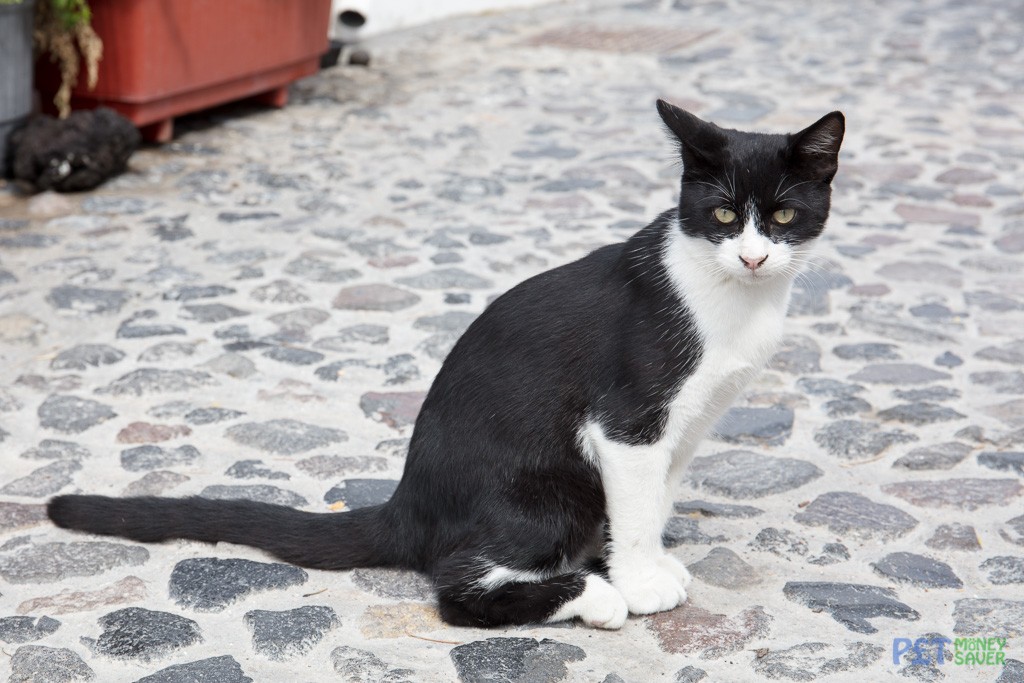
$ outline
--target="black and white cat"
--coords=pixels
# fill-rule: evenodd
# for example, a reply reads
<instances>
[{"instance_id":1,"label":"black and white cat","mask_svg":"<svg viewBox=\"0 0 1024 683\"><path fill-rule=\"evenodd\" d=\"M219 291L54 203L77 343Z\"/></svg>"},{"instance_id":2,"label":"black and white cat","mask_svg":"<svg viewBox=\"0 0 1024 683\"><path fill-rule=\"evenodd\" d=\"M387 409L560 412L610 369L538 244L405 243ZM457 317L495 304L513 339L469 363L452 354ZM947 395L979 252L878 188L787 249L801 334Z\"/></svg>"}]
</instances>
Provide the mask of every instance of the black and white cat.
<instances>
[{"instance_id":1,"label":"black and white cat","mask_svg":"<svg viewBox=\"0 0 1024 683\"><path fill-rule=\"evenodd\" d=\"M591 626L621 628L627 616L671 609L686 600L687 569L664 549L661 533L670 513L674 489L701 438L772 355L781 337L792 281L825 226L844 128L844 115L834 111L796 135L773 135L726 130L660 100L657 111L680 144L683 166L680 202L624 243L606 246L579 260L528 279L493 302L457 342L434 381L415 424L403 477L393 497L383 505L334 514L317 514L248 501L60 496L49 502L49 516L58 526L149 542L177 538L253 545L297 565L325 569L383 566L408 568L427 573L436 584L441 615L450 624L484 626L579 619Z\"/></svg>"}]
</instances>

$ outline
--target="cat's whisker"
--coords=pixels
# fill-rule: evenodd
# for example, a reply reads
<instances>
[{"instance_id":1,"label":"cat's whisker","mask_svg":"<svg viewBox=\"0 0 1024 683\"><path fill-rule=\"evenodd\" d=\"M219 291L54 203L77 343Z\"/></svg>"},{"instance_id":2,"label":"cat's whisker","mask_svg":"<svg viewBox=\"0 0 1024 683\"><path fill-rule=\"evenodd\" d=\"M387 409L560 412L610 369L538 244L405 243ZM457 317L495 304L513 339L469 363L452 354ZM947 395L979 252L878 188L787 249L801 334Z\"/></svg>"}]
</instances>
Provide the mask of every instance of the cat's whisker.
<instances>
[{"instance_id":1,"label":"cat's whisker","mask_svg":"<svg viewBox=\"0 0 1024 683\"><path fill-rule=\"evenodd\" d=\"M776 195L776 201L779 201L784 198L791 191L799 187L812 182L813 181L801 181L787 187L786 190L781 193Z\"/></svg>"},{"instance_id":2,"label":"cat's whisker","mask_svg":"<svg viewBox=\"0 0 1024 683\"><path fill-rule=\"evenodd\" d=\"M775 191L774 201L778 201L780 197L780 191L783 184L789 177L789 173L783 173L780 178Z\"/></svg>"}]
</instances>

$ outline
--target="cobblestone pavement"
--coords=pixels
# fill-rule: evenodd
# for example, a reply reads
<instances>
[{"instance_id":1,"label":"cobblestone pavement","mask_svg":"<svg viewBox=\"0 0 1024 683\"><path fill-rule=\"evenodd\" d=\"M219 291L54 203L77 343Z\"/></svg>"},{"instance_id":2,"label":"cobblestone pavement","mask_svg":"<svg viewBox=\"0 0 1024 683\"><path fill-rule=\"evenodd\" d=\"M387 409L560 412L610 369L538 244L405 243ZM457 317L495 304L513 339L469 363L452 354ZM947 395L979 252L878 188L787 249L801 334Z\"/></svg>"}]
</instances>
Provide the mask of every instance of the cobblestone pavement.
<instances>
[{"instance_id":1,"label":"cobblestone pavement","mask_svg":"<svg viewBox=\"0 0 1024 683\"><path fill-rule=\"evenodd\" d=\"M131 172L91 195L19 197L0 191L0 441L0 679L14 681L502 681L1024 680L1024 122L1024 5L996 0L854 2L682 1L557 6L450 22L375 39L372 70L335 69L299 83L286 110L229 109L192 120L174 143L138 153ZM56 492L246 497L326 512L385 500L395 484L418 405L453 340L492 297L525 278L627 236L673 202L679 167L653 108L660 95L726 126L794 131L836 107L846 112L849 128L821 260L796 286L786 345L698 453L665 536L696 577L687 604L671 612L630 620L620 633L552 625L488 631L445 627L421 577L396 571L319 572L287 567L252 549L184 543L141 545L59 531L44 521L42 503ZM894 638L1008 636L1005 666L937 665L934 645L892 661Z\"/></svg>"}]
</instances>

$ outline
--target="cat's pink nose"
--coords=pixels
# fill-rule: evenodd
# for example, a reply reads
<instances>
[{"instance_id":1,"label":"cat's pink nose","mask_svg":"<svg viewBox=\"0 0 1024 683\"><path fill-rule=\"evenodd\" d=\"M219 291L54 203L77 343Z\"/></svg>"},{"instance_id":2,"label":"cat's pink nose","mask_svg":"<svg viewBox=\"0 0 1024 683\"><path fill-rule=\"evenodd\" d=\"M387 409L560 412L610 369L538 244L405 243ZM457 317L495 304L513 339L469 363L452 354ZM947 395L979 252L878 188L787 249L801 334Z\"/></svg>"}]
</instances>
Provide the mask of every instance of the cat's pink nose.
<instances>
[{"instance_id":1,"label":"cat's pink nose","mask_svg":"<svg viewBox=\"0 0 1024 683\"><path fill-rule=\"evenodd\" d=\"M745 267L753 271L755 271L767 260L768 256L767 254L762 257L754 257L740 256L740 260L744 263Z\"/></svg>"}]
</instances>

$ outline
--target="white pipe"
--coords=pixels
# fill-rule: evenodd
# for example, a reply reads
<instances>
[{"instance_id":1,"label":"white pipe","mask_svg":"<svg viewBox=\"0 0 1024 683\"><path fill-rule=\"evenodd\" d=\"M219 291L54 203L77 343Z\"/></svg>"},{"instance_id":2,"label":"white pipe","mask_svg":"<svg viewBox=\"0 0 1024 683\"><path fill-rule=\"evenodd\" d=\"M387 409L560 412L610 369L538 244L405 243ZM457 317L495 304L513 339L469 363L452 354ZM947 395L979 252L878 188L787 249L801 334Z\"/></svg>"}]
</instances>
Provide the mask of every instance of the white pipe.
<instances>
[{"instance_id":1,"label":"white pipe","mask_svg":"<svg viewBox=\"0 0 1024 683\"><path fill-rule=\"evenodd\" d=\"M480 13L539 5L552 0L332 0L332 10L331 37L343 41L351 41L356 38L404 28L456 15ZM365 25L355 31L347 30L336 19L345 9L360 12L366 19Z\"/></svg>"}]
</instances>

